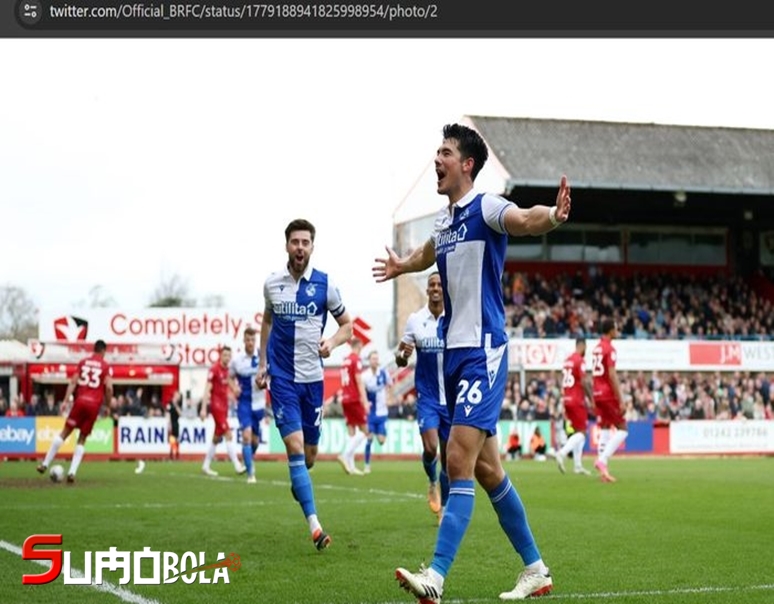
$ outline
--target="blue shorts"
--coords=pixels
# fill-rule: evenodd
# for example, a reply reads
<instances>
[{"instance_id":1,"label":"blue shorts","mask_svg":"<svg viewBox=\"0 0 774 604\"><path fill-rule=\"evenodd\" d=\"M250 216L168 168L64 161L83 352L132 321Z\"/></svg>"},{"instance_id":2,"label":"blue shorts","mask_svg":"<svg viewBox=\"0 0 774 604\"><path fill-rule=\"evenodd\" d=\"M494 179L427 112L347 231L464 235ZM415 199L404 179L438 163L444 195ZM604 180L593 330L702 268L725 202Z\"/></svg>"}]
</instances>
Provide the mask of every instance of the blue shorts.
<instances>
[{"instance_id":1,"label":"blue shorts","mask_svg":"<svg viewBox=\"0 0 774 604\"><path fill-rule=\"evenodd\" d=\"M470 426L483 430L490 436L495 436L507 386L507 343L497 348L453 348L444 350L444 381L448 408L452 424Z\"/></svg>"},{"instance_id":2,"label":"blue shorts","mask_svg":"<svg viewBox=\"0 0 774 604\"><path fill-rule=\"evenodd\" d=\"M416 408L416 416L420 434L432 429L436 429L440 440L446 442L448 441L451 425L447 404L441 404L436 400L421 397L417 399Z\"/></svg>"},{"instance_id":3,"label":"blue shorts","mask_svg":"<svg viewBox=\"0 0 774 604\"><path fill-rule=\"evenodd\" d=\"M251 402L239 403L237 406L237 417L238 417L240 432L250 427L254 435L258 437L259 442L262 440L261 435L261 429L262 421L265 416L265 409L255 410L252 409Z\"/></svg>"},{"instance_id":4,"label":"blue shorts","mask_svg":"<svg viewBox=\"0 0 774 604\"><path fill-rule=\"evenodd\" d=\"M381 416L373 417L369 416L368 418L367 429L370 434L386 436L387 432L386 430L387 416Z\"/></svg>"},{"instance_id":5,"label":"blue shorts","mask_svg":"<svg viewBox=\"0 0 774 604\"><path fill-rule=\"evenodd\" d=\"M291 380L278 377L272 377L270 383L271 402L275 423L283 439L294 432L303 431L305 445L318 445L321 432L323 408L323 381L307 383L297 383Z\"/></svg>"}]
</instances>

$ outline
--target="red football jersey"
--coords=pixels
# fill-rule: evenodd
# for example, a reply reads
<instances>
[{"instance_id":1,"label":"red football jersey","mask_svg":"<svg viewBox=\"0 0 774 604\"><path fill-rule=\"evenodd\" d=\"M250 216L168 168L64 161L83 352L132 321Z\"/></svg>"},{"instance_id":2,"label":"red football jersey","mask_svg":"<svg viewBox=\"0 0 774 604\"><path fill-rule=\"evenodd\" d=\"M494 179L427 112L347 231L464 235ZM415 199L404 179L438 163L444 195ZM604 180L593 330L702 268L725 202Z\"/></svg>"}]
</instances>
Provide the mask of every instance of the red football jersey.
<instances>
[{"instance_id":1,"label":"red football jersey","mask_svg":"<svg viewBox=\"0 0 774 604\"><path fill-rule=\"evenodd\" d=\"M585 362L583 357L578 352L574 352L565 359L563 366L563 401L565 406L584 406L585 392L583 385L583 381L586 371Z\"/></svg>"},{"instance_id":2,"label":"red football jersey","mask_svg":"<svg viewBox=\"0 0 774 604\"><path fill-rule=\"evenodd\" d=\"M229 376L229 368L222 366L219 361L213 365L210 369L207 380L211 383L210 396L210 404L211 410L228 410Z\"/></svg>"},{"instance_id":3,"label":"red football jersey","mask_svg":"<svg viewBox=\"0 0 774 604\"><path fill-rule=\"evenodd\" d=\"M603 336L592 352L592 361L593 393L595 399L616 399L615 394L610 381L610 369L615 369L616 363L616 351L612 344L610 338Z\"/></svg>"},{"instance_id":4,"label":"red football jersey","mask_svg":"<svg viewBox=\"0 0 774 604\"><path fill-rule=\"evenodd\" d=\"M357 376L363 372L362 361L357 353L352 352L344 359L341 369L342 399L342 403L353 403L360 402L361 399L357 381Z\"/></svg>"},{"instance_id":5,"label":"red football jersey","mask_svg":"<svg viewBox=\"0 0 774 604\"><path fill-rule=\"evenodd\" d=\"M98 407L102 405L104 401L105 391L105 381L108 376L112 376L112 371L108 363L100 356L95 354L84 358L78 364L76 370L78 377L74 399L75 403Z\"/></svg>"}]
</instances>

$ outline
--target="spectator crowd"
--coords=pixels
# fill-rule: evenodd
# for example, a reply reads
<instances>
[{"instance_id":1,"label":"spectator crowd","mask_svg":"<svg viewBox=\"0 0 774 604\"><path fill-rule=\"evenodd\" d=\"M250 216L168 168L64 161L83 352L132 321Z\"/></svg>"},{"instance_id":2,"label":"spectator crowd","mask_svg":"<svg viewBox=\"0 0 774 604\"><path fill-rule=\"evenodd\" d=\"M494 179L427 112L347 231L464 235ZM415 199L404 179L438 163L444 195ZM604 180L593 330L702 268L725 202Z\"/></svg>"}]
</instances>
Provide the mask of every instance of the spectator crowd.
<instances>
[{"instance_id":1,"label":"spectator crowd","mask_svg":"<svg viewBox=\"0 0 774 604\"><path fill-rule=\"evenodd\" d=\"M689 419L774 419L771 396L771 381L768 374L761 372L754 374L747 372L635 372L619 371L618 376L626 409L625 416L626 421L668 422ZM525 421L538 420L558 420L563 417L561 383L561 371L528 374L524 393L522 393L518 374L512 376L501 414L501 418Z\"/></svg>"},{"instance_id":2,"label":"spectator crowd","mask_svg":"<svg viewBox=\"0 0 774 604\"><path fill-rule=\"evenodd\" d=\"M606 274L592 267L586 272L545 277L539 274L505 273L502 280L503 294L509 324L514 336L540 338L594 336L601 317L614 318L620 327L622 338L769 340L774 337L774 305L771 300L761 296L741 277L682 275L670 273L661 273L626 277Z\"/></svg>"},{"instance_id":3,"label":"spectator crowd","mask_svg":"<svg viewBox=\"0 0 774 604\"><path fill-rule=\"evenodd\" d=\"M547 277L537 273L505 272L502 281L502 291L512 338L596 337L600 318L613 317L619 325L621 338L662 339L774 340L774 305L770 299L760 295L742 278L720 274L713 276L689 275L666 272L627 276L611 275L591 266L588 270ZM765 373L713 373L619 372L628 421L644 420L666 422L683 419L774 419L770 394L770 379ZM562 418L560 382L561 372L543 372L528 376L523 393L518 375L514 373L502 411L502 419L557 419ZM115 424L121 416L164 416L167 402L139 387L119 393L101 412L103 417L113 417ZM68 411L49 389L24 401L17 395L8 400L0 389L0 416L66 415ZM389 418L414 419L416 399L412 390L395 399L389 410ZM192 417L201 416L201 404L187 394L183 402L184 413ZM341 417L338 392L326 404L326 417Z\"/></svg>"}]
</instances>

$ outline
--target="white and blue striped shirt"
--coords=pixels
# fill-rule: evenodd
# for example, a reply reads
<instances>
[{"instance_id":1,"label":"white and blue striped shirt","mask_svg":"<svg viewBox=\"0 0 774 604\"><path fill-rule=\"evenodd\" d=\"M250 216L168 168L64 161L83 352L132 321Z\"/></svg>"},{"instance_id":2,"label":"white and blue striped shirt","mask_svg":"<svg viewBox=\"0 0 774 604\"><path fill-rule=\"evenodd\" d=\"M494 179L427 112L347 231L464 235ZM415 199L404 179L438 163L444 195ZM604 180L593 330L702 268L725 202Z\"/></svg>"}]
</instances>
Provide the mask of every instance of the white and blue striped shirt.
<instances>
[{"instance_id":1,"label":"white and blue striped shirt","mask_svg":"<svg viewBox=\"0 0 774 604\"><path fill-rule=\"evenodd\" d=\"M265 390L259 389L255 383L255 378L258 370L259 358L259 354L257 350L251 356L244 352L239 353L232 358L229 368L231 375L235 377L240 387L240 394L237 402L239 406L255 410L260 410L265 409L266 403L266 399Z\"/></svg>"},{"instance_id":2,"label":"white and blue striped shirt","mask_svg":"<svg viewBox=\"0 0 774 604\"><path fill-rule=\"evenodd\" d=\"M435 247L436 261L443 285L444 305L443 333L447 348L495 348L507 343L508 339L505 329L505 317L501 281L508 239L504 224L504 213L513 203L499 196L471 191L450 208L446 207L438 213L431 239Z\"/></svg>"},{"instance_id":3,"label":"white and blue striped shirt","mask_svg":"<svg viewBox=\"0 0 774 604\"><path fill-rule=\"evenodd\" d=\"M421 309L411 314L408 318L401 341L414 346L417 356L415 371L415 388L419 400L446 405L443 371L443 353L444 343L440 328L443 313L437 320L427 305Z\"/></svg>"},{"instance_id":4,"label":"white and blue striped shirt","mask_svg":"<svg viewBox=\"0 0 774 604\"><path fill-rule=\"evenodd\" d=\"M388 413L387 388L392 385L392 380L388 372L383 368L378 368L375 373L370 366L361 374L362 376L368 400L370 404L369 413L369 418L387 417Z\"/></svg>"},{"instance_id":5,"label":"white and blue striped shirt","mask_svg":"<svg viewBox=\"0 0 774 604\"><path fill-rule=\"evenodd\" d=\"M339 291L327 274L309 266L297 283L286 267L269 275L264 284L264 296L266 307L272 310L272 325L267 348L267 369L270 376L280 377L300 383L323 381L323 362L319 352L319 342L325 328L328 311L335 319L346 312Z\"/></svg>"}]
</instances>

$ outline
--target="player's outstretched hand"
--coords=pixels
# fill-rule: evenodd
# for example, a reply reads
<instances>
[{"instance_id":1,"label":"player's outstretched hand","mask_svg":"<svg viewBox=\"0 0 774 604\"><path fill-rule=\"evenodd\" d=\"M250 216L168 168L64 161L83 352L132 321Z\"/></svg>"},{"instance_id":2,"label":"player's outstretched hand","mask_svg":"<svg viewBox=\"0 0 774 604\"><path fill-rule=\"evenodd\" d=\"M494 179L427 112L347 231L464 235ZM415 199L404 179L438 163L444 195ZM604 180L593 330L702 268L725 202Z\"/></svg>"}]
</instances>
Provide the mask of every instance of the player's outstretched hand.
<instances>
[{"instance_id":1,"label":"player's outstretched hand","mask_svg":"<svg viewBox=\"0 0 774 604\"><path fill-rule=\"evenodd\" d=\"M561 224L567 221L569 217L571 206L571 189L568 183L566 175L562 175L559 188L556 199L556 210L555 217Z\"/></svg>"},{"instance_id":2,"label":"player's outstretched hand","mask_svg":"<svg viewBox=\"0 0 774 604\"><path fill-rule=\"evenodd\" d=\"M256 384L259 389L265 389L267 386L267 372L265 367L259 369L256 375Z\"/></svg>"},{"instance_id":3,"label":"player's outstretched hand","mask_svg":"<svg viewBox=\"0 0 774 604\"><path fill-rule=\"evenodd\" d=\"M376 264L372 267L372 273L375 280L378 283L386 281L399 275L398 266L399 258L395 251L386 245L385 249L387 252L387 258L376 258L375 260Z\"/></svg>"}]
</instances>

